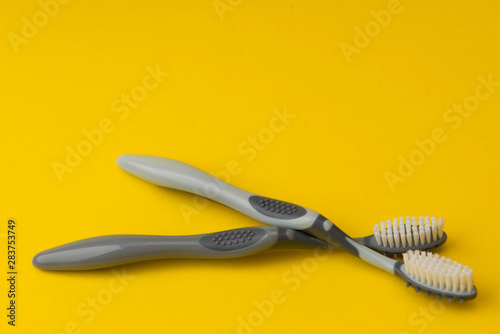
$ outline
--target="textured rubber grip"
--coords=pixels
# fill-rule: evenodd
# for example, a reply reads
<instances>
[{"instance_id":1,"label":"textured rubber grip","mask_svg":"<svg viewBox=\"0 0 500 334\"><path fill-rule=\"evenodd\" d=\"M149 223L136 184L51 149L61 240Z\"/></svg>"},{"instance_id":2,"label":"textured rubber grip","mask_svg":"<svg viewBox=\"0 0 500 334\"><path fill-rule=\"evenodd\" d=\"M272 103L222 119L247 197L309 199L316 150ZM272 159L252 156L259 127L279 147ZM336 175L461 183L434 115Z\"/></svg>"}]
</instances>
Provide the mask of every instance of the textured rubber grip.
<instances>
[{"instance_id":1,"label":"textured rubber grip","mask_svg":"<svg viewBox=\"0 0 500 334\"><path fill-rule=\"evenodd\" d=\"M251 246L266 236L266 231L261 228L248 228L244 229L239 229L209 234L200 239L200 244L210 249L220 251L226 251L243 249L243 248Z\"/></svg>"},{"instance_id":2,"label":"textured rubber grip","mask_svg":"<svg viewBox=\"0 0 500 334\"><path fill-rule=\"evenodd\" d=\"M304 208L295 204L260 196L250 196L249 201L252 207L262 214L273 218L284 219L293 219L298 218L306 214L307 210Z\"/></svg>"},{"instance_id":3,"label":"textured rubber grip","mask_svg":"<svg viewBox=\"0 0 500 334\"><path fill-rule=\"evenodd\" d=\"M158 185L188 192L211 199L229 207L266 224L299 230L304 230L312 226L319 214L313 210L290 203L259 196L231 185L199 169L185 163L171 159L152 156L126 154L121 156L116 160L119 167L132 174ZM261 206L260 200L269 201L285 205L272 211L270 205ZM289 215L286 204L295 209ZM285 208L285 213L280 211Z\"/></svg>"}]
</instances>

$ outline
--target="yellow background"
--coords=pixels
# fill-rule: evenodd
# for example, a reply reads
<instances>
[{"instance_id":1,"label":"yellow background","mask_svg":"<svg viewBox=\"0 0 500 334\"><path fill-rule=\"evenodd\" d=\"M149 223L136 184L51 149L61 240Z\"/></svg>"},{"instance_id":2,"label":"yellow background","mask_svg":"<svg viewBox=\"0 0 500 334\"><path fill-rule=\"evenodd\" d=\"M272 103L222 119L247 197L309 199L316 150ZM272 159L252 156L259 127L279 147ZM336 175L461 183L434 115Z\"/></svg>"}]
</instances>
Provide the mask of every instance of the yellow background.
<instances>
[{"instance_id":1,"label":"yellow background","mask_svg":"<svg viewBox=\"0 0 500 334\"><path fill-rule=\"evenodd\" d=\"M0 211L1 261L6 263L5 242L8 217L16 218L18 235L18 314L16 328L6 325L7 279L1 278L1 331L11 333L122 333L156 332L183 333L237 333L242 320L255 324L246 333L323 333L328 332L433 333L472 330L487 332L498 331L499 274L496 248L499 232L498 190L500 86L460 123L446 121L447 110L474 96L481 77L500 81L500 26L497 1L401 1L388 24L377 24L373 15L392 6L388 1L302 1L220 0L218 12L212 1L68 1L45 23L37 0L6 2L0 12L1 84L1 140L2 146ZM308 251L270 252L235 260L168 260L134 264L116 269L129 275L121 290L111 269L81 272L46 272L33 267L30 260L39 251L77 239L106 234L193 234L261 224L218 204L201 205L192 195L153 186L120 170L114 160L123 153L158 155L181 160L213 173L224 171L229 161L238 161L240 169L229 181L247 190L308 206L330 218L351 236L369 235L374 223L399 216L432 215L445 217L449 240L439 253L475 268L478 298L468 303L441 303L405 288L404 282L339 250L320 263ZM63 174L60 183L52 163L66 164L67 147L74 149L86 139L82 131L96 129L104 118L112 121L112 129L72 171ZM447 138L391 191L385 172L397 173L401 158L418 157L416 140L430 139L435 128L442 129ZM113 111L112 103L142 84L148 66L170 74L125 117ZM265 138L276 110L295 116L283 130ZM41 22L38 31L18 45L12 42L13 35L22 36L23 17L33 23L33 15ZM283 292L281 302L259 316L256 304L269 299L275 289ZM295 267L305 265L310 272L298 280L297 290L282 277ZM110 299L91 315L88 299L110 297L110 283L115 287ZM268 141L251 156L249 136ZM372 36L365 46L355 32L369 27ZM346 58L340 46L357 44L357 52ZM191 209L188 219L181 212Z\"/></svg>"}]
</instances>

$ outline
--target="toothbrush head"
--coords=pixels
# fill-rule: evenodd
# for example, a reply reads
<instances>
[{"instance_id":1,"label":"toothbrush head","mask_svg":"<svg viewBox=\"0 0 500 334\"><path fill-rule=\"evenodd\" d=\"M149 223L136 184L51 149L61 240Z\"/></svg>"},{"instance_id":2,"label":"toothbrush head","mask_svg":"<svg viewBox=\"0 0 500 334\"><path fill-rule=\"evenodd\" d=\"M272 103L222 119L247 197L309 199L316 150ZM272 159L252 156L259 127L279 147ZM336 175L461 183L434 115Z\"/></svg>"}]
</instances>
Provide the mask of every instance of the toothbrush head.
<instances>
[{"instance_id":1,"label":"toothbrush head","mask_svg":"<svg viewBox=\"0 0 500 334\"><path fill-rule=\"evenodd\" d=\"M372 249L382 253L396 257L400 254L404 253L409 250L428 250L435 247L438 249L446 240L447 236L443 229L444 225L443 218L436 219L436 217L407 217L396 218L375 225L373 229L374 234L363 238L355 238L356 241Z\"/></svg>"},{"instance_id":2,"label":"toothbrush head","mask_svg":"<svg viewBox=\"0 0 500 334\"><path fill-rule=\"evenodd\" d=\"M407 286L413 286L417 292L421 290L426 291L427 295L432 294L437 295L439 300L441 297L448 298L450 302L456 300L464 301L475 298L477 294L477 290L473 282L473 270L448 258L428 252L416 250L414 251L410 250L403 255L404 262L398 262L395 268L395 274L407 282Z\"/></svg>"}]
</instances>

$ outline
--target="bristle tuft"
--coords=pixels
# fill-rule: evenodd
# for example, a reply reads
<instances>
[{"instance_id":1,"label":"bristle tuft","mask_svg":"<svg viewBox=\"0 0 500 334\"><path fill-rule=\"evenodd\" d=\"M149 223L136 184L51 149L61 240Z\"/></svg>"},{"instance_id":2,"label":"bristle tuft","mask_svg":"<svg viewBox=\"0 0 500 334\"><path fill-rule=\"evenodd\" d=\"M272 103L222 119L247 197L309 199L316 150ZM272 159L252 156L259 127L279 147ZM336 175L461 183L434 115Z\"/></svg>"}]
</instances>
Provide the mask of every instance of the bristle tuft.
<instances>
[{"instance_id":1,"label":"bristle tuft","mask_svg":"<svg viewBox=\"0 0 500 334\"><path fill-rule=\"evenodd\" d=\"M436 219L436 217L429 218L429 216L421 217L412 217L408 216L404 217L394 218L391 223L391 219L380 223L380 229L379 224L375 224L374 229L374 234L377 244L381 246L393 248L420 246L424 246L443 237L443 230L444 222L443 218Z\"/></svg>"},{"instance_id":2,"label":"bristle tuft","mask_svg":"<svg viewBox=\"0 0 500 334\"><path fill-rule=\"evenodd\" d=\"M424 284L452 293L470 293L473 289L473 270L468 267L444 257L439 257L439 255L416 250L415 252L411 250L403 254L403 258L406 272L410 277Z\"/></svg>"}]
</instances>

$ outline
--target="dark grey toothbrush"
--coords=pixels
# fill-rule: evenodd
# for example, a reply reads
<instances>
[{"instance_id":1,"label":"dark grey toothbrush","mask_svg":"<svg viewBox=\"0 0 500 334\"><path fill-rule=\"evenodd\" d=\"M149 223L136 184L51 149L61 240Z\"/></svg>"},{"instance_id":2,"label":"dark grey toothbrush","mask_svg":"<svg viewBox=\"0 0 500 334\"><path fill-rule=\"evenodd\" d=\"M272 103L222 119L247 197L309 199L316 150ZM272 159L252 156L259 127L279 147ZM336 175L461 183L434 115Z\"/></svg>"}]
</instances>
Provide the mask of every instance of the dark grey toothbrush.
<instances>
[{"instance_id":1,"label":"dark grey toothbrush","mask_svg":"<svg viewBox=\"0 0 500 334\"><path fill-rule=\"evenodd\" d=\"M179 236L127 235L112 235L89 238L76 241L46 250L35 255L32 262L35 267L46 270L85 270L102 268L140 261L156 259L173 258L232 258L246 256L267 250L286 249L333 249L333 246L321 240L299 231L271 226L263 226L261 227L248 227L206 234Z\"/></svg>"}]
</instances>

